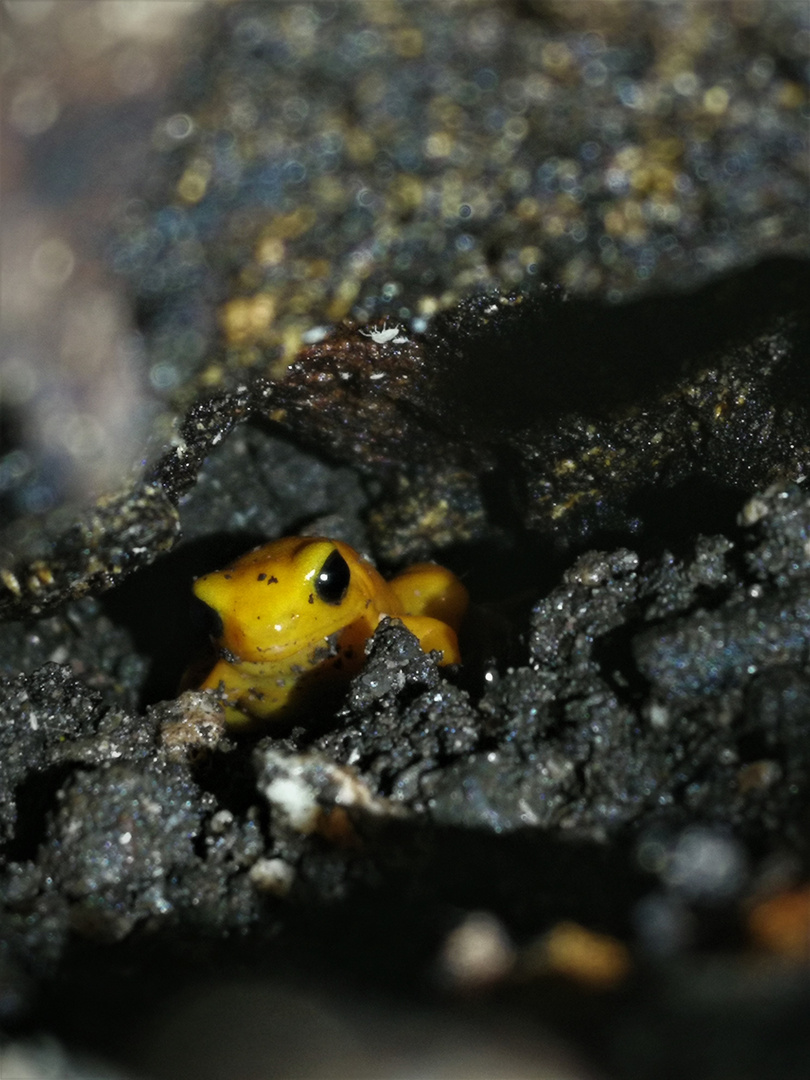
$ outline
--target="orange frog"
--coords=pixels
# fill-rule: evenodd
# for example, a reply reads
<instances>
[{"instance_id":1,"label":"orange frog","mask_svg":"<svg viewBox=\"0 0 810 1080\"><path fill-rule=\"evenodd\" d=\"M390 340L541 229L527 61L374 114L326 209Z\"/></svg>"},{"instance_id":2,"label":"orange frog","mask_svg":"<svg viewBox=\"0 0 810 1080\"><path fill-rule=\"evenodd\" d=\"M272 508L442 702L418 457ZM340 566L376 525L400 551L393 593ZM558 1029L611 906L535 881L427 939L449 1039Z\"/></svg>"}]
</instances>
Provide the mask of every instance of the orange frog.
<instances>
[{"instance_id":1,"label":"orange frog","mask_svg":"<svg viewBox=\"0 0 810 1080\"><path fill-rule=\"evenodd\" d=\"M469 602L466 589L454 574L433 563L416 564L387 582L365 558L344 542L318 537L286 537L261 546L223 570L196 579L193 592L217 614L220 624L213 639L217 659L198 688L220 690L229 725L243 728L254 722L285 721L321 711L334 702L350 677L362 667L366 643L384 616L398 617L418 639L423 651L440 650L443 665L460 662L457 632Z\"/></svg>"}]
</instances>

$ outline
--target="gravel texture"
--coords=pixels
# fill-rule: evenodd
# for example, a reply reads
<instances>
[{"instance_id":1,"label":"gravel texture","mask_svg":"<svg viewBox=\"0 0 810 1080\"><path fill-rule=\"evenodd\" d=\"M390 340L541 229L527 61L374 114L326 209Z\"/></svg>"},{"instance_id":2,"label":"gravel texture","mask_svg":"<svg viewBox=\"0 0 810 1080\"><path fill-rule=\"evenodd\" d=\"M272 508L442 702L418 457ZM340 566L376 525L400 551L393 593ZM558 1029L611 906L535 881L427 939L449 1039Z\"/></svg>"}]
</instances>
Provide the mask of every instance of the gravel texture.
<instances>
[{"instance_id":1,"label":"gravel texture","mask_svg":"<svg viewBox=\"0 0 810 1080\"><path fill-rule=\"evenodd\" d=\"M47 516L35 498L32 409L17 383L0 455L0 492L9 522L0 551L0 1009L15 1068L67 1077L105 1057L130 1075L213 1080L260 1057L267 1076L396 1075L397 1059L433 1075L448 1054L466 1079L473 1044L492 1075L797 1079L807 1073L808 792L810 788L810 534L808 372L807 6L801 3L380 3L209 4L187 25L188 56L152 131L149 165L106 237L106 257L137 309L141 451L105 497L61 491ZM473 597L458 670L444 670L395 619L382 623L340 708L327 724L235 737L208 696L176 687L207 636L190 602L190 581L270 537L304 531L337 536L370 553L386 572L428 556L461 573ZM272 1048L255 1039L264 1028L281 1033Z\"/></svg>"}]
</instances>

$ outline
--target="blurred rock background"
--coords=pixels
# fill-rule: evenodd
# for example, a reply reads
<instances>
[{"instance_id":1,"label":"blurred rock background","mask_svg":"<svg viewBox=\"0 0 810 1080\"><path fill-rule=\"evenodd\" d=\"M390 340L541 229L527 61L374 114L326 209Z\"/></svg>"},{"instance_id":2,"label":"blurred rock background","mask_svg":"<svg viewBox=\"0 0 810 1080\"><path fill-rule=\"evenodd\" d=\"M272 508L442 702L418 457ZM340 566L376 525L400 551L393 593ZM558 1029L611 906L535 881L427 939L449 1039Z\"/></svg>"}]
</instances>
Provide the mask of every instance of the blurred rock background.
<instances>
[{"instance_id":1,"label":"blurred rock background","mask_svg":"<svg viewBox=\"0 0 810 1080\"><path fill-rule=\"evenodd\" d=\"M8 0L0 6L2 25L2 188L0 326L0 520L28 522L33 529L47 512L68 503L74 505L119 485L138 464L154 411L142 339L133 320L133 306L124 283L111 272L108 259L111 230L143 185L161 105L173 75L185 56L184 30L200 8L199 0Z\"/></svg>"},{"instance_id":2,"label":"blurred rock background","mask_svg":"<svg viewBox=\"0 0 810 1080\"><path fill-rule=\"evenodd\" d=\"M289 357L339 317L395 321L414 331L472 291L533 289L545 278L613 308L634 297L679 294L774 256L806 257L808 250L808 7L792 0L667 3L519 0L434 3L203 3L187 0L7 0L2 4L3 184L0 398L0 513L7 546L29 548L57 510L67 519L103 491L128 486L145 458L181 441L175 420L196 393L282 370ZM366 1000L403 947L373 899L358 917L352 901L332 923L317 904L313 930L298 911L267 909L293 924L285 971L317 968L318 943L333 960L325 994L251 978L160 993L119 973L148 970L141 937L122 956L95 941L80 943L70 978L32 989L17 974L1 983L4 1015L18 1017L23 998L59 1018L74 1001L86 1041L104 1043L84 1002L111 1005L132 1037L125 1053L154 1076L219 1076L237 1061L245 1075L286 1076L305 1042L307 1075L432 1076L588 1076L585 1066L546 1036L542 1021L515 1030L487 998L476 1023ZM75 931L101 927L100 907L125 936L142 917L172 917L162 898L111 872L111 900L95 884L99 838L117 812L117 786L99 783L115 753L149 825L138 872L146 879L160 819L151 817L152 733L135 705L145 680L142 644L121 610L188 587L176 567L161 559L156 578L139 577L103 611L92 598L31 625L8 624L3 660L27 672L49 660L73 666L40 675L42 707L60 709L45 732L31 724L33 680L14 684L19 723L49 768L49 797L67 808L45 834L45 810L30 801L20 819L31 841L11 875L13 917L35 965L56 960ZM656 969L631 1006L546 982L548 941L523 1002L626 1075L690 1060L695 1022L719 1035L690 1074L760 1076L778 1035L786 1076L799 1075L807 997L801 969L700 954L712 908L759 871L743 842L723 829L647 834L628 881L649 873L648 894L613 917ZM184 509L186 530L287 528L302 516L330 513L334 496L359 517L358 478L307 462L308 487L297 452L258 425L242 428L210 462ZM163 866L191 941L172 944L198 957L200 932L182 898L204 874L211 927L247 919L257 901L252 882L225 850L254 822L237 816L187 837L210 812L212 796L187 768L175 797L181 811L174 841L200 876L177 882ZM536 607L537 631L555 665L554 616L571 636L569 612L588 612L580 590L622 591L624 579L598 557L580 566L554 611ZM466 829L467 854L498 896L503 870L516 869L515 905L524 913L527 847L503 856L500 837ZM33 1077L108 1074L46 1042L22 1042L0 1068ZM750 764L737 790L737 760L730 750L718 775L747 813L760 796L780 808L779 771L768 758ZM65 871L75 892L37 880L36 842L40 834L75 837L83 874ZM781 683L761 693L795 748L802 740L804 677ZM514 701L495 685L491 717L534 731L537 697L528 674L516 673ZM671 559L652 583L665 596L721 587L717 556L702 552L717 581ZM437 902L427 945L440 960L469 913ZM305 851L316 889L345 888L343 853ZM600 873L616 895L617 846L607 846L585 876L586 901L601 901ZM640 644L640 664L665 689L678 680L652 633ZM623 798L637 761L619 741L604 786ZM500 970L514 971L510 929L485 914ZM595 703L572 694L582 761L587 759ZM774 889L801 881L801 858L778 850ZM654 700L645 730L664 744L670 712ZM346 964L358 965L361 1001L351 1002L342 983ZM801 569L802 523L791 544L769 544ZM200 456L222 440L233 415L200 438ZM588 665L595 632L586 626L574 643ZM129 866L127 832L116 831L116 857ZM607 798L583 809L611 816L616 805ZM750 723L757 735L762 713L752 695ZM694 679L701 694L711 680L700 667ZM120 725L110 699L130 709ZM719 704L716 738L728 733ZM589 1026L598 1012L601 1048Z\"/></svg>"}]
</instances>

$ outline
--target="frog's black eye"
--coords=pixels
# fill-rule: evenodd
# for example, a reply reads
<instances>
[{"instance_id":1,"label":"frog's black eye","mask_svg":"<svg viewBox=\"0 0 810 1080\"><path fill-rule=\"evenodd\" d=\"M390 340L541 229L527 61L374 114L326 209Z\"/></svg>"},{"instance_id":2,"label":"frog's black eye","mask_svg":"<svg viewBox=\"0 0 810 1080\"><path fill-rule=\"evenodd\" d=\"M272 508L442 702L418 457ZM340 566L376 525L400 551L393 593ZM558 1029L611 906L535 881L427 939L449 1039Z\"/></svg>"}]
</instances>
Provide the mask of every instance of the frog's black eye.
<instances>
[{"instance_id":1,"label":"frog's black eye","mask_svg":"<svg viewBox=\"0 0 810 1080\"><path fill-rule=\"evenodd\" d=\"M343 600L350 584L351 572L348 564L337 549L328 556L317 575L315 581L315 591L321 600L331 605L339 605Z\"/></svg>"}]
</instances>

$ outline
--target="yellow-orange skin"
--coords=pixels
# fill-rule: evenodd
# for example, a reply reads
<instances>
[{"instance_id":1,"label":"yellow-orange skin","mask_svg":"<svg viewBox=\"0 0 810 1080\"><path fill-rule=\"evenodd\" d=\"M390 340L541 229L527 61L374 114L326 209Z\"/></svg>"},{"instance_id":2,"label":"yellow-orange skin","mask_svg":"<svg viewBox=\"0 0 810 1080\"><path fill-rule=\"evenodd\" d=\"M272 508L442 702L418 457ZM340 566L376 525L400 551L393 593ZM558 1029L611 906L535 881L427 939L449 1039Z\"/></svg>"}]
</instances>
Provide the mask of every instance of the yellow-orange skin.
<instances>
[{"instance_id":1,"label":"yellow-orange skin","mask_svg":"<svg viewBox=\"0 0 810 1080\"><path fill-rule=\"evenodd\" d=\"M287 537L268 543L246 554L226 569L198 578L193 592L220 616L223 632L213 641L219 657L199 687L221 691L228 723L234 727L299 718L305 721L307 713L317 714L362 665L365 645L384 616L398 617L418 639L423 651L441 650L441 665L460 662L457 632L469 601L466 589L452 573L433 563L414 565L388 583L366 559L345 543L320 537ZM349 585L340 603L327 603L319 597L315 584L319 571L336 548L350 567Z\"/></svg>"}]
</instances>

